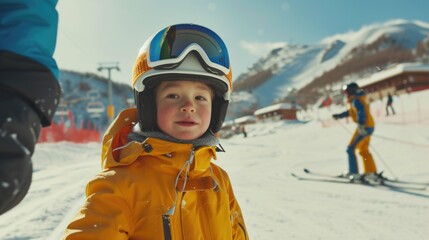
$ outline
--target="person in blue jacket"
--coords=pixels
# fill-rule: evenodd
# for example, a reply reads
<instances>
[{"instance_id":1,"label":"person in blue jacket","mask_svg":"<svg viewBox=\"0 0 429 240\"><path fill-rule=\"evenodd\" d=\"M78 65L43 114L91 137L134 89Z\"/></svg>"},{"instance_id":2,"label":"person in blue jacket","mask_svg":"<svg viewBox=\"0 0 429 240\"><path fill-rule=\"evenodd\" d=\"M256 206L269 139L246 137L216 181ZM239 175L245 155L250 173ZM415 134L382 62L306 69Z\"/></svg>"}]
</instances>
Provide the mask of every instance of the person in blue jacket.
<instances>
[{"instance_id":1,"label":"person in blue jacket","mask_svg":"<svg viewBox=\"0 0 429 240\"><path fill-rule=\"evenodd\" d=\"M387 95L386 110L386 116L389 116L389 107L392 111L393 115L395 115L395 111L393 107L393 97L390 92Z\"/></svg>"},{"instance_id":2,"label":"person in blue jacket","mask_svg":"<svg viewBox=\"0 0 429 240\"><path fill-rule=\"evenodd\" d=\"M42 127L50 125L60 99L61 90L58 80L59 72L56 62L53 58L56 40L58 21L58 15L55 8L58 0L39 0L35 1L23 0L0 0L0 7L0 214L4 213L18 204L25 196L30 186L32 177L32 163L31 158Z\"/></svg>"},{"instance_id":3,"label":"person in blue jacket","mask_svg":"<svg viewBox=\"0 0 429 240\"><path fill-rule=\"evenodd\" d=\"M366 100L366 95L364 90L360 88L355 82L350 83L342 88L347 96L347 101L349 105L349 110L343 112L338 114L334 114L331 116L335 119L345 118L350 116L355 123L357 123L357 127L348 145L347 150L349 166L348 172L343 175L352 179L369 180L374 180L378 179L377 170L373 157L369 150L369 147L371 136L374 130L375 124L371 114L369 105ZM363 173L361 176L359 173L358 165L355 153L358 149L363 161Z\"/></svg>"}]
</instances>

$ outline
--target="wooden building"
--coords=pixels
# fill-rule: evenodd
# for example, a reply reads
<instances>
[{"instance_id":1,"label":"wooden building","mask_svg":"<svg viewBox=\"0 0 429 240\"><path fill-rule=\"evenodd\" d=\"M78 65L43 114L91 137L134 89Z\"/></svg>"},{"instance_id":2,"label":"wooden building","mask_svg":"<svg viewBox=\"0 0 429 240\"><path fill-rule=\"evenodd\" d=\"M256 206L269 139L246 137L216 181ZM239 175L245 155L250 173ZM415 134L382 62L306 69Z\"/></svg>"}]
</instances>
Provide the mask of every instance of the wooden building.
<instances>
[{"instance_id":1,"label":"wooden building","mask_svg":"<svg viewBox=\"0 0 429 240\"><path fill-rule=\"evenodd\" d=\"M357 81L358 85L366 91L369 100L377 100L383 98L389 93L398 95L426 89L429 89L429 65L420 63L404 63L402 64L398 64L383 70L372 75L368 78Z\"/></svg>"},{"instance_id":2,"label":"wooden building","mask_svg":"<svg viewBox=\"0 0 429 240\"><path fill-rule=\"evenodd\" d=\"M255 111L254 114L256 117L258 121L263 121L261 122L268 121L289 120L297 120L297 111L301 109L300 108L297 104L285 103L278 103L273 105L262 108Z\"/></svg>"}]
</instances>

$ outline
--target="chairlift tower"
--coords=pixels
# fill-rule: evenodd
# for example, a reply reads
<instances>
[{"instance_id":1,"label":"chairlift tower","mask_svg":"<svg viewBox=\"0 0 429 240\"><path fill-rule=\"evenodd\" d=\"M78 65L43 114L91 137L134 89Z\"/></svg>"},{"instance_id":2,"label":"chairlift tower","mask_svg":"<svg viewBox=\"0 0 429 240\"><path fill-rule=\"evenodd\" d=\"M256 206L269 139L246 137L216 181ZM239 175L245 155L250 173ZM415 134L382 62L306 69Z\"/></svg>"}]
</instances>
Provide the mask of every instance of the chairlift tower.
<instances>
[{"instance_id":1,"label":"chairlift tower","mask_svg":"<svg viewBox=\"0 0 429 240\"><path fill-rule=\"evenodd\" d=\"M109 104L107 110L107 114L109 123L111 123L113 120L115 114L114 111L113 99L112 86L111 74L111 70L115 70L120 71L120 69L118 66L119 63L115 62L113 63L98 63L101 65L98 67L98 71L107 70L108 72L108 96Z\"/></svg>"}]
</instances>

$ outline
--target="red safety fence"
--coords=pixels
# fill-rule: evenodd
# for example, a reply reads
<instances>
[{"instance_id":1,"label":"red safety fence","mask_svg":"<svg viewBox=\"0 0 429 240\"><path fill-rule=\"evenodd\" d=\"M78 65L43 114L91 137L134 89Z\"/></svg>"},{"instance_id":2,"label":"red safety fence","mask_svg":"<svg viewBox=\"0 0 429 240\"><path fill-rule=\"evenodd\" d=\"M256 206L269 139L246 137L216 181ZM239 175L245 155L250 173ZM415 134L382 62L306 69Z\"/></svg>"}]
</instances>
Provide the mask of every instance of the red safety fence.
<instances>
[{"instance_id":1,"label":"red safety fence","mask_svg":"<svg viewBox=\"0 0 429 240\"><path fill-rule=\"evenodd\" d=\"M92 122L87 122L85 129L81 126L77 127L75 123L74 118L71 112L69 112L68 119L68 124L65 124L63 118L59 124L54 122L48 127L42 128L42 130L38 142L53 142L66 141L78 143L96 142L100 142L101 137L101 133L96 129L97 128L90 123Z\"/></svg>"}]
</instances>

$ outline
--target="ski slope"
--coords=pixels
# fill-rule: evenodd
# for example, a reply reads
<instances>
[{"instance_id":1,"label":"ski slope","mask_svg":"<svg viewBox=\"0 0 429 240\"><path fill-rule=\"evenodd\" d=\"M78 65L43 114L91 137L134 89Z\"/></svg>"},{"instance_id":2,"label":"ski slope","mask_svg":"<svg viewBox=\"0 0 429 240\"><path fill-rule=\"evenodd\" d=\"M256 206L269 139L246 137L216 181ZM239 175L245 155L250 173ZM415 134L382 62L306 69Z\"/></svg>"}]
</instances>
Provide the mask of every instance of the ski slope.
<instances>
[{"instance_id":1,"label":"ski slope","mask_svg":"<svg viewBox=\"0 0 429 240\"><path fill-rule=\"evenodd\" d=\"M313 110L313 120L306 123L288 123L284 122L262 123L247 126L248 138L238 135L220 141L227 152L218 154L217 163L228 171L237 197L241 205L250 237L254 240L277 239L346 239L350 240L373 239L407 239L420 240L429 239L429 190L419 191L404 189L392 189L359 185L304 181L300 181L290 176L290 172L301 173L304 167L323 172L336 174L347 170L346 147L355 125L344 121L332 121L328 116L341 108ZM86 182L100 170L100 153L101 147L99 143L79 144L63 142L52 144L41 144L37 145L34 161L35 168L32 185L27 196L20 205L0 217L0 240L53 240L61 239L61 235L67 225L84 201L84 193ZM379 170L389 177L415 181L429 182L429 117L426 105L429 98L429 91L403 96L395 98L398 115L385 117L382 102L371 104L376 116L376 130L372 139L372 151Z\"/></svg>"}]
</instances>

